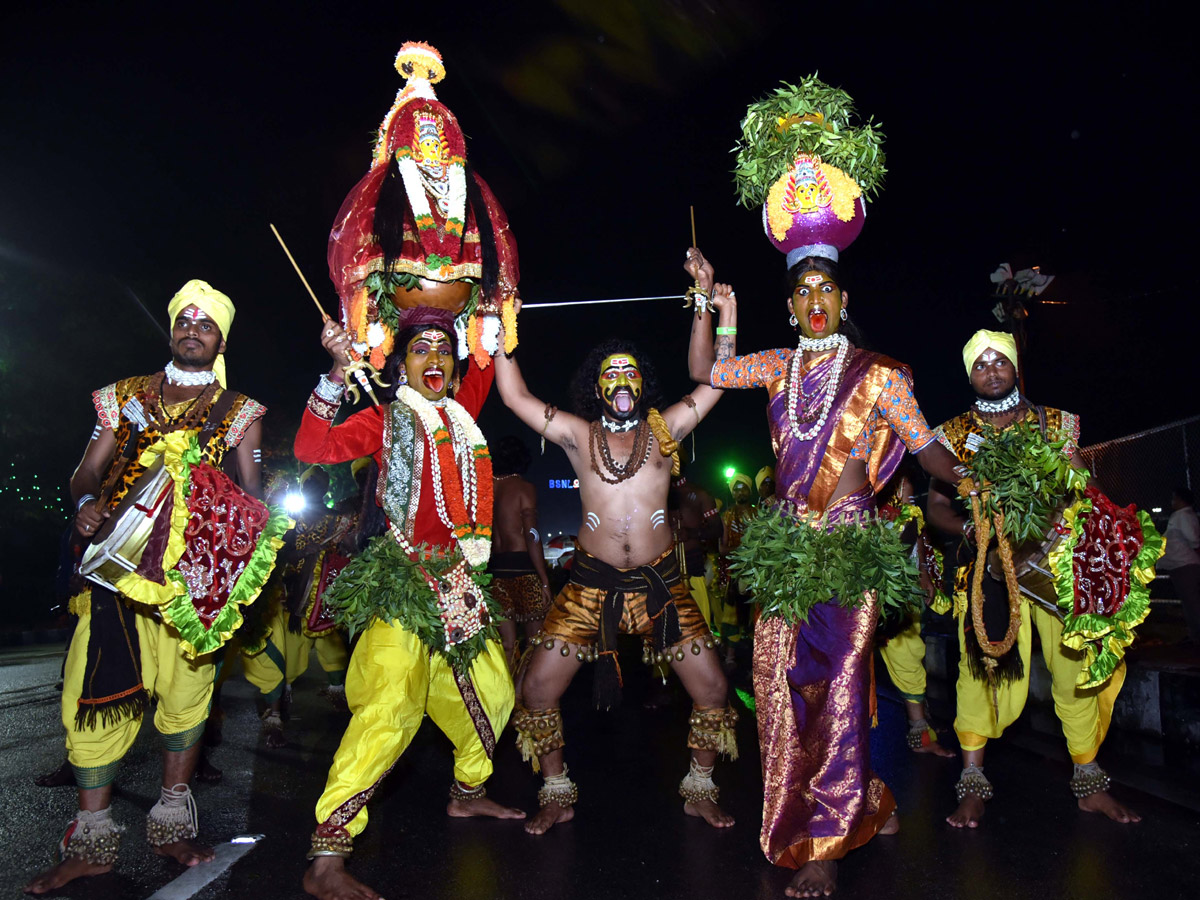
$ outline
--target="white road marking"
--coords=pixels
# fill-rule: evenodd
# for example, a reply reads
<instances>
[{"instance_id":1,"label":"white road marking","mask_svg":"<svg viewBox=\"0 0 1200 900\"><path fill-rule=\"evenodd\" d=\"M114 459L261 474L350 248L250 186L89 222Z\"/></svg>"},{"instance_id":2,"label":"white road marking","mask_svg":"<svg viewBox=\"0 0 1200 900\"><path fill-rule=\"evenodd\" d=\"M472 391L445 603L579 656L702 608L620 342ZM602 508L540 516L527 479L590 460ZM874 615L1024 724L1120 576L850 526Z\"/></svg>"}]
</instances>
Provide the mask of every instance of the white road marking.
<instances>
[{"instance_id":1,"label":"white road marking","mask_svg":"<svg viewBox=\"0 0 1200 900\"><path fill-rule=\"evenodd\" d=\"M191 867L180 876L151 895L147 900L187 900L224 873L236 862L249 852L264 835L239 835L230 842L214 847L214 857L212 861Z\"/></svg>"}]
</instances>

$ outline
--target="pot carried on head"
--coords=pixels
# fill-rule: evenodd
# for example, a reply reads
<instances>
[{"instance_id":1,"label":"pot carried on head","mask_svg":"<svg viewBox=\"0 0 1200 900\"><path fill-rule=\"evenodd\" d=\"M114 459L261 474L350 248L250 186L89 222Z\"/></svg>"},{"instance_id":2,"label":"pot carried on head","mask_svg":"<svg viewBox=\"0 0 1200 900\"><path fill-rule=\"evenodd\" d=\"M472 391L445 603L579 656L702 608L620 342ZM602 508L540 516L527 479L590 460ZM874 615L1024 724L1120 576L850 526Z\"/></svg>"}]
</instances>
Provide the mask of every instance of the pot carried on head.
<instances>
[{"instance_id":1,"label":"pot carried on head","mask_svg":"<svg viewBox=\"0 0 1200 900\"><path fill-rule=\"evenodd\" d=\"M455 313L461 355L472 354L482 369L496 351L501 315L505 316L507 353L516 346L515 301L519 276L516 245L503 210L488 186L468 165L464 136L453 113L438 101L433 87L446 75L439 52L427 44L409 41L396 56L396 68L407 81L381 125L370 169L345 198L330 234L328 257L330 276L341 299L342 323L352 336L354 352L379 369L392 349L398 311L415 306L437 307Z\"/></svg>"}]
</instances>

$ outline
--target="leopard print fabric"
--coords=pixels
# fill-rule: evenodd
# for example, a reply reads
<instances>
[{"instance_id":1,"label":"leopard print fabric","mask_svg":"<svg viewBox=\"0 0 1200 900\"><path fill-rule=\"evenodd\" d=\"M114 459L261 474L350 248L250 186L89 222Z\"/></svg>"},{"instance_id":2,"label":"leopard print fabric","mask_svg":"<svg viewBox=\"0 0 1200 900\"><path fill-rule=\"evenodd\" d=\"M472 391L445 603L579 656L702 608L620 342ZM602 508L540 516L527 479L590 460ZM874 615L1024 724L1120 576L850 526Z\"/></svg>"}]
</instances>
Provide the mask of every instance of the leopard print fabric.
<instances>
[{"instance_id":1,"label":"leopard print fabric","mask_svg":"<svg viewBox=\"0 0 1200 900\"><path fill-rule=\"evenodd\" d=\"M120 482L112 491L109 508L115 508L146 469L137 461L140 455L163 435L154 424L139 434L135 454L123 471L115 464L135 424L122 411L127 403L135 397L144 407L153 376L137 376L119 381L94 392L93 401L101 427L114 431L118 449L117 453L104 480L103 488L107 490L113 480L119 476ZM251 424L265 413L265 407L242 394L233 404L202 453L202 461L219 469L229 450L236 447ZM191 400L163 407L169 416L183 415ZM219 389L211 401L214 405L223 392Z\"/></svg>"}]
</instances>

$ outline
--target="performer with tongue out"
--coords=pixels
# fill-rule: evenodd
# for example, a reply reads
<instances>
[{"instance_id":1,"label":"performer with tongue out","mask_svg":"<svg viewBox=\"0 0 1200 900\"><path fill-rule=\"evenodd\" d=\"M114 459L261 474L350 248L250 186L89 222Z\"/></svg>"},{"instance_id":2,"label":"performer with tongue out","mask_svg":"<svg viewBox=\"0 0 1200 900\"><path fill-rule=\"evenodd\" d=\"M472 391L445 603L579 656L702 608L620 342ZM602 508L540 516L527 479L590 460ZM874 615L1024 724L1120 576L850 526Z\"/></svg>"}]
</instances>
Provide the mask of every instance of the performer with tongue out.
<instances>
[{"instance_id":1,"label":"performer with tongue out","mask_svg":"<svg viewBox=\"0 0 1200 900\"><path fill-rule=\"evenodd\" d=\"M346 697L353 714L334 759L318 808L304 888L317 897L379 897L344 871L354 837L366 827L366 803L413 738L426 713L454 744L454 776L446 813L458 817L525 818L522 812L488 799L483 785L492 772L492 753L513 707L513 684L494 623L500 610L485 588L492 522L492 469L486 443L474 420L490 387L493 371L464 360L465 375L459 383L452 312L417 306L399 313L395 346L384 372L395 393L382 407L368 407L335 427L349 335L333 322L323 325L322 344L337 361L310 397L294 447L297 458L308 463L335 463L371 455L379 469L361 518L360 537L372 539L326 591L325 602L339 624L360 635L346 675Z\"/></svg>"},{"instance_id":2,"label":"performer with tongue out","mask_svg":"<svg viewBox=\"0 0 1200 900\"><path fill-rule=\"evenodd\" d=\"M910 603L921 588L896 531L875 518L876 496L895 471L906 449L916 454L924 469L955 483L955 458L936 443L914 399L908 366L860 348L848 316L849 298L839 282L837 258L862 230L866 196L877 188L883 173L882 137L873 122L854 123L850 96L811 77L778 90L747 110L736 172L743 203L763 206L764 229L777 248L786 253L791 291L786 303L791 325L799 331L798 346L715 360L706 340L692 340L691 377L715 388L767 388L771 438L776 451L776 501L750 522L734 555L733 576L745 579L760 611L754 637L753 673L765 788L761 846L770 863L799 870L786 888L787 896L823 896L836 888L836 860L876 835L898 830L892 794L871 769L868 737L873 709L871 666L876 621L883 606Z\"/></svg>"},{"instance_id":3,"label":"performer with tongue out","mask_svg":"<svg viewBox=\"0 0 1200 900\"><path fill-rule=\"evenodd\" d=\"M495 356L496 384L506 405L542 437L562 447L579 477L583 520L568 586L556 597L531 650L514 721L522 754L546 780L538 795L540 810L525 830L537 835L573 818L578 791L564 763L560 699L584 660L597 662L594 697L597 708L611 708L620 701L621 674L617 659L617 632L644 636L644 663L670 663L694 702L689 737L690 767L679 788L686 812L720 828L734 822L717 804L718 790L711 776L718 752L736 759L735 712L727 703L727 685L708 627L681 574L668 513L671 474L679 474L676 446L714 406L721 393L704 385L660 413L649 406L655 395L654 373L639 348L616 339L594 348L577 372L573 385L576 414L561 412L531 394L514 359ZM715 302L724 330L734 331L736 309L731 289L718 284ZM696 250L689 251L689 271L707 293L712 287L711 270ZM722 335L722 351L732 352L732 338ZM705 333L697 327L694 340Z\"/></svg>"}]
</instances>

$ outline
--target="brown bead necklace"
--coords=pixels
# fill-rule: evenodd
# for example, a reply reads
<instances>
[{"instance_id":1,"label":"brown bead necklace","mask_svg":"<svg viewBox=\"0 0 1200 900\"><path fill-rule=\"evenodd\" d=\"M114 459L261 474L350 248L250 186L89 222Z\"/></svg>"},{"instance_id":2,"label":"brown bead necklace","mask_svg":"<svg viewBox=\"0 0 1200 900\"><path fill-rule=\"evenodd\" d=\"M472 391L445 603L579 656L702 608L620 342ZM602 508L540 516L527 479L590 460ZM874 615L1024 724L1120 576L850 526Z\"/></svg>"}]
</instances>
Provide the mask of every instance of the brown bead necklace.
<instances>
[{"instance_id":1,"label":"brown bead necklace","mask_svg":"<svg viewBox=\"0 0 1200 900\"><path fill-rule=\"evenodd\" d=\"M186 408L178 417L172 417L161 402L161 395L166 379L165 372L159 380L157 389L152 387L147 391L145 407L146 417L154 423L159 433L164 434L179 430L199 427L202 417L207 411L219 388L215 381L207 386Z\"/></svg>"},{"instance_id":2,"label":"brown bead necklace","mask_svg":"<svg viewBox=\"0 0 1200 900\"><path fill-rule=\"evenodd\" d=\"M599 419L591 423L589 430L589 450L591 469L607 484L618 484L627 480L635 475L650 457L650 430L647 420L640 421L635 431L633 446L629 457L624 464L617 463L612 456L606 432ZM596 454L596 447L599 446L601 459L606 469L616 477L611 477L602 470L597 461Z\"/></svg>"}]
</instances>

